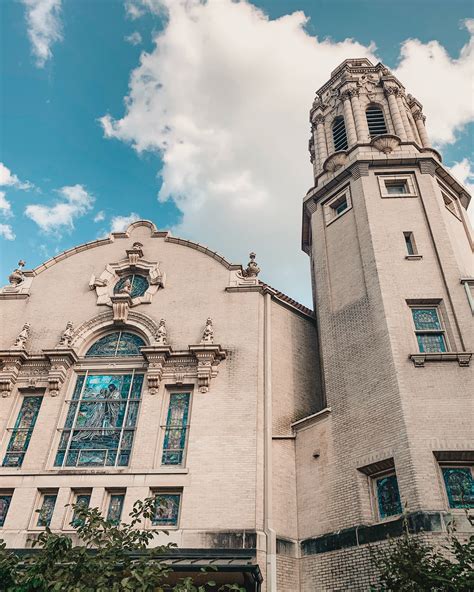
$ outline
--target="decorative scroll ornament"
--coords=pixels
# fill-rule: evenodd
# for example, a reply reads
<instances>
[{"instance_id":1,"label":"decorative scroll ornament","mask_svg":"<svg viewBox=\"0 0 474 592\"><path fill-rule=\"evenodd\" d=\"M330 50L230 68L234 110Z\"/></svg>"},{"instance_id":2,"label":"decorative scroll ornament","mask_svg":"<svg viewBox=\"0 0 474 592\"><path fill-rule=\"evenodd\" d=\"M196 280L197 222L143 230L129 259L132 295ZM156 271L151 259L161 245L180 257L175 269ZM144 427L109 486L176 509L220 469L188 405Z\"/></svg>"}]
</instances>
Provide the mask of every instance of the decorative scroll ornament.
<instances>
[{"instance_id":1,"label":"decorative scroll ornament","mask_svg":"<svg viewBox=\"0 0 474 592\"><path fill-rule=\"evenodd\" d=\"M26 263L23 259L18 262L18 268L14 269L14 270L10 275L8 279L9 279L9 281L10 285L15 287L17 286L24 281L25 277L22 270Z\"/></svg>"},{"instance_id":2,"label":"decorative scroll ornament","mask_svg":"<svg viewBox=\"0 0 474 592\"><path fill-rule=\"evenodd\" d=\"M148 391L150 395L154 395L158 393L159 385L161 381L166 363L172 352L171 348L166 345L157 345L141 348L141 352L145 357L148 363L147 380Z\"/></svg>"},{"instance_id":3,"label":"decorative scroll ornament","mask_svg":"<svg viewBox=\"0 0 474 592\"><path fill-rule=\"evenodd\" d=\"M27 341L28 341L30 334L30 327L31 327L30 323L25 323L22 330L17 337L12 347L12 349L25 349Z\"/></svg>"},{"instance_id":4,"label":"decorative scroll ornament","mask_svg":"<svg viewBox=\"0 0 474 592\"><path fill-rule=\"evenodd\" d=\"M59 348L69 348L71 344L74 334L73 324L72 321L68 321L66 328L62 334L58 344L56 347Z\"/></svg>"},{"instance_id":5,"label":"decorative scroll ornament","mask_svg":"<svg viewBox=\"0 0 474 592\"><path fill-rule=\"evenodd\" d=\"M256 256L257 255L253 252L252 251L249 255L250 260L246 269L242 274L246 277L257 277L260 272L260 269L258 265L255 260Z\"/></svg>"}]
</instances>

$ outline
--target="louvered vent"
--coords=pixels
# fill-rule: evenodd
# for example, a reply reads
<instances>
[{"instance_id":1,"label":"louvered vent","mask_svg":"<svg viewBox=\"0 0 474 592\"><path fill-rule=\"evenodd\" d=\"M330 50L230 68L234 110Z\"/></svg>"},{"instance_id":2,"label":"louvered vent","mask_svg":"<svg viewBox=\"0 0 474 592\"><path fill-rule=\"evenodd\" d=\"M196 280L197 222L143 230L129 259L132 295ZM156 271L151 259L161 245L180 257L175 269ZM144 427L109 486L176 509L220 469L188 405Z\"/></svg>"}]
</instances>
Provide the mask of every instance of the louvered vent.
<instances>
[{"instance_id":1,"label":"louvered vent","mask_svg":"<svg viewBox=\"0 0 474 592\"><path fill-rule=\"evenodd\" d=\"M343 117L340 116L335 119L333 123L332 128L333 138L335 151L347 150L348 146L347 139L345 124Z\"/></svg>"},{"instance_id":2,"label":"louvered vent","mask_svg":"<svg viewBox=\"0 0 474 592\"><path fill-rule=\"evenodd\" d=\"M388 133L387 130L383 113L382 109L378 106L369 106L366 111L366 115L370 137L372 138L379 135Z\"/></svg>"}]
</instances>

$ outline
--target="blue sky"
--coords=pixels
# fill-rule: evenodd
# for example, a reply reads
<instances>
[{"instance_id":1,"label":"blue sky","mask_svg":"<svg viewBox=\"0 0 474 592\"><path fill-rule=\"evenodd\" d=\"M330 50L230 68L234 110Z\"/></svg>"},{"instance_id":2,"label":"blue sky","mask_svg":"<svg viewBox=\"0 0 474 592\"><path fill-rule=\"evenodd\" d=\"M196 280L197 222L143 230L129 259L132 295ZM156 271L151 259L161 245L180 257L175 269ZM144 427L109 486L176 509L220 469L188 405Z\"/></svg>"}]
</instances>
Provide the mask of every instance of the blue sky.
<instances>
[{"instance_id":1,"label":"blue sky","mask_svg":"<svg viewBox=\"0 0 474 592\"><path fill-rule=\"evenodd\" d=\"M425 106L428 129L446 162L465 183L472 183L473 114L472 109L472 67L474 26L472 1L334 0L327 1L263 0L249 4L212 0L203 5L166 0L4 0L1 4L1 85L0 174L0 275L5 279L21 257L30 269L68 247L97 238L137 216L154 220L159 227L209 246L235 262L246 263L249 250L256 250L264 281L311 305L307 257L299 251L301 198L311 183L311 169L306 149L309 132L308 113L315 91L344 56L371 55L395 69L404 84Z\"/></svg>"}]
</instances>

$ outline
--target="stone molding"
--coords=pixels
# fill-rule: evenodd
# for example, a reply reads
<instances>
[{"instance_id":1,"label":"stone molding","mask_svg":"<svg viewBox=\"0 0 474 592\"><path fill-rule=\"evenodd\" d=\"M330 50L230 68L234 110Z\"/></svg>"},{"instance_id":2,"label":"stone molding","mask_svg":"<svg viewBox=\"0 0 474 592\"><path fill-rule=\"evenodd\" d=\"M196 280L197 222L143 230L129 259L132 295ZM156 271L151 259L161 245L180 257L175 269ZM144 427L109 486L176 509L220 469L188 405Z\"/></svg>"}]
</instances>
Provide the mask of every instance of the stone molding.
<instances>
[{"instance_id":1,"label":"stone molding","mask_svg":"<svg viewBox=\"0 0 474 592\"><path fill-rule=\"evenodd\" d=\"M78 361L78 357L75 351L71 348L66 348L62 349L56 348L52 350L43 350L44 354L50 363L50 369L48 375L48 388L49 394L53 397L58 395L67 378L68 372L72 365Z\"/></svg>"},{"instance_id":2,"label":"stone molding","mask_svg":"<svg viewBox=\"0 0 474 592\"><path fill-rule=\"evenodd\" d=\"M472 352L442 352L436 353L424 352L422 353L410 354L409 358L413 361L415 367L424 367L426 362L448 362L457 361L460 367L468 367L472 356Z\"/></svg>"},{"instance_id":3,"label":"stone molding","mask_svg":"<svg viewBox=\"0 0 474 592\"><path fill-rule=\"evenodd\" d=\"M28 357L28 354L23 350L15 350L12 349L8 350L4 350L0 351L0 360L2 363L2 368L0 372L0 392L2 397L9 397L16 382L22 365Z\"/></svg>"}]
</instances>

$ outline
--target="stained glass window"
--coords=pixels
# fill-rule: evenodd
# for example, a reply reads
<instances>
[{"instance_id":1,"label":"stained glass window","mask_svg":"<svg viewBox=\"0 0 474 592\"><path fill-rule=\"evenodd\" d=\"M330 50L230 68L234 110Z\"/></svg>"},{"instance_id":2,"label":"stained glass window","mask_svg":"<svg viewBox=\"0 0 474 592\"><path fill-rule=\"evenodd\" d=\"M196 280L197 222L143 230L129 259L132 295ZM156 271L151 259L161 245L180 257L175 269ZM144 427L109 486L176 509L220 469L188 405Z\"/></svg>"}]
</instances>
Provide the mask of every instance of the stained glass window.
<instances>
[{"instance_id":1,"label":"stained glass window","mask_svg":"<svg viewBox=\"0 0 474 592\"><path fill-rule=\"evenodd\" d=\"M471 467L459 467L457 468L443 468L442 471L448 497L450 508L474 508L474 481Z\"/></svg>"},{"instance_id":2,"label":"stained glass window","mask_svg":"<svg viewBox=\"0 0 474 592\"><path fill-rule=\"evenodd\" d=\"M50 526L50 524L55 505L57 498L57 494L44 494L43 496L42 505L39 512L37 523L37 527L43 527Z\"/></svg>"},{"instance_id":3,"label":"stained glass window","mask_svg":"<svg viewBox=\"0 0 474 592\"><path fill-rule=\"evenodd\" d=\"M190 397L190 393L171 393L170 396L168 412L164 438L162 461L162 465L181 465L183 462L186 440Z\"/></svg>"},{"instance_id":4,"label":"stained glass window","mask_svg":"<svg viewBox=\"0 0 474 592\"><path fill-rule=\"evenodd\" d=\"M147 290L149 286L149 282L145 277L141 275L134 274L122 277L116 284L114 289L114 293L119 293L124 286L126 281L129 280L131 288L130 294L132 298L143 296Z\"/></svg>"},{"instance_id":5,"label":"stained glass window","mask_svg":"<svg viewBox=\"0 0 474 592\"><path fill-rule=\"evenodd\" d=\"M3 527L10 505L12 497L12 495L10 494L4 494L0 493L0 527Z\"/></svg>"},{"instance_id":6,"label":"stained glass window","mask_svg":"<svg viewBox=\"0 0 474 592\"><path fill-rule=\"evenodd\" d=\"M106 335L95 342L89 349L86 354L86 357L107 357L130 356L136 356L140 355L140 347L144 347L145 343L143 339L137 335L126 332L115 332Z\"/></svg>"},{"instance_id":7,"label":"stained glass window","mask_svg":"<svg viewBox=\"0 0 474 592\"><path fill-rule=\"evenodd\" d=\"M75 504L83 507L88 508L90 504L91 494L89 493L77 493L75 499ZM82 520L76 516L76 512L74 512L71 522L71 525L76 528L82 524Z\"/></svg>"},{"instance_id":8,"label":"stained glass window","mask_svg":"<svg viewBox=\"0 0 474 592\"><path fill-rule=\"evenodd\" d=\"M443 328L442 328L438 310L435 306L428 308L411 308L419 350L421 352L433 353L446 352L446 343Z\"/></svg>"},{"instance_id":9,"label":"stained glass window","mask_svg":"<svg viewBox=\"0 0 474 592\"><path fill-rule=\"evenodd\" d=\"M13 429L3 462L3 466L14 467L21 467L35 424L42 400L42 396L25 396L22 403L15 425Z\"/></svg>"},{"instance_id":10,"label":"stained glass window","mask_svg":"<svg viewBox=\"0 0 474 592\"><path fill-rule=\"evenodd\" d=\"M111 494L107 516L107 520L112 523L116 524L120 523L123 507L125 495L123 494Z\"/></svg>"},{"instance_id":11,"label":"stained glass window","mask_svg":"<svg viewBox=\"0 0 474 592\"><path fill-rule=\"evenodd\" d=\"M158 493L155 497L156 502L154 514L152 518L152 525L157 526L177 526L178 522L181 494L177 493Z\"/></svg>"},{"instance_id":12,"label":"stained glass window","mask_svg":"<svg viewBox=\"0 0 474 592\"><path fill-rule=\"evenodd\" d=\"M90 374L78 377L72 399L67 402L69 406L55 461L55 466L73 467L94 466L127 466L130 459L144 375L133 372L132 374Z\"/></svg>"},{"instance_id":13,"label":"stained glass window","mask_svg":"<svg viewBox=\"0 0 474 592\"><path fill-rule=\"evenodd\" d=\"M392 474L376 479L376 490L377 500L380 518L384 519L390 516L401 514L402 510L396 474Z\"/></svg>"}]
</instances>

